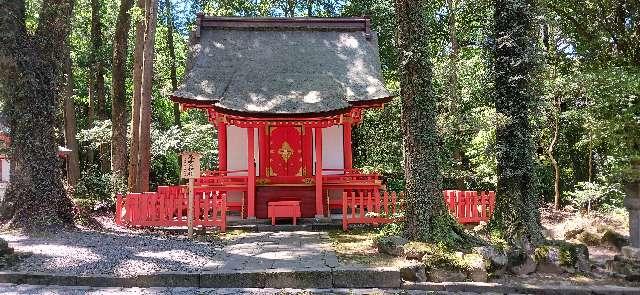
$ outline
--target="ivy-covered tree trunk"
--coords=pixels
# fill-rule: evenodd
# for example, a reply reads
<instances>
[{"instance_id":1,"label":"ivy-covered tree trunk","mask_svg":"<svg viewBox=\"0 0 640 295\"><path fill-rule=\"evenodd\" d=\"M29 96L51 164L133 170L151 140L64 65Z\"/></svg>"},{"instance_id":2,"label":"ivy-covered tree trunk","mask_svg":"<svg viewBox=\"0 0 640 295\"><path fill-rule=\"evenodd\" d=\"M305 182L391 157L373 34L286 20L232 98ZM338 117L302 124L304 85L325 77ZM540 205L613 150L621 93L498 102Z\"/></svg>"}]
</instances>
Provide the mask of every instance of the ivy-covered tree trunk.
<instances>
[{"instance_id":1,"label":"ivy-covered tree trunk","mask_svg":"<svg viewBox=\"0 0 640 295\"><path fill-rule=\"evenodd\" d=\"M535 18L535 0L496 0L494 16L495 26L494 70L495 104L497 113L505 117L504 122L500 122L496 132L497 172L498 176L496 208L490 226L512 245L520 246L542 242L539 208L541 204L541 197L535 190L534 153L529 114L535 99L533 86L537 63L537 45Z\"/></svg>"},{"instance_id":2,"label":"ivy-covered tree trunk","mask_svg":"<svg viewBox=\"0 0 640 295\"><path fill-rule=\"evenodd\" d=\"M2 219L12 226L34 231L62 228L73 224L72 205L63 188L54 129L57 99L63 90L61 77L64 66L64 49L69 33L73 0L44 0L41 7L39 24L34 34L28 33L25 22L25 4L23 0L11 1L2 0L0 4L0 26L2 30L0 37L0 97L7 100L5 104L12 138L9 153L12 162L12 178L2 203Z\"/></svg>"},{"instance_id":3,"label":"ivy-covered tree trunk","mask_svg":"<svg viewBox=\"0 0 640 295\"><path fill-rule=\"evenodd\" d=\"M406 182L405 199L405 236L412 240L442 242L452 245L462 240L461 229L453 219L446 208L441 189L442 178L439 163L439 141L436 123L437 114L436 99L432 83L432 66L430 61L428 40L424 34L427 30L426 25L426 1L414 0L395 0L397 20L397 43L399 51L399 63L402 104L402 117L404 152L404 166Z\"/></svg>"},{"instance_id":4,"label":"ivy-covered tree trunk","mask_svg":"<svg viewBox=\"0 0 640 295\"><path fill-rule=\"evenodd\" d=\"M134 0L121 0L117 21L113 49L112 87L112 117L111 162L111 168L114 174L114 181L120 181L124 180L127 174L127 136L126 83L126 63L128 48L128 37L130 28L131 16L129 11L133 5Z\"/></svg>"}]
</instances>

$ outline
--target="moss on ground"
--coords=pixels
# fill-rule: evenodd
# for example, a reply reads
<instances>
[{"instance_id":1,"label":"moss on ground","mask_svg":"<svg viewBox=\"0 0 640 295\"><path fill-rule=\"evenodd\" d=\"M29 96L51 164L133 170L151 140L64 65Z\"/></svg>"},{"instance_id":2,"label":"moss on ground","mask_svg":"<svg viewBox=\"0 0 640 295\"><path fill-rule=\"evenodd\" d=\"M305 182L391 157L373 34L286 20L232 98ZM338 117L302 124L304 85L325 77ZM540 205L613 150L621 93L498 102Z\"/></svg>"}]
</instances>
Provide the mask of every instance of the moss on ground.
<instances>
[{"instance_id":1,"label":"moss on ground","mask_svg":"<svg viewBox=\"0 0 640 295\"><path fill-rule=\"evenodd\" d=\"M378 234L378 230L371 228L355 228L346 232L341 230L332 230L328 232L331 241L332 247L341 263L349 265L384 266L389 266L396 265L405 259L401 257L394 257L383 253L379 253L374 241Z\"/></svg>"}]
</instances>

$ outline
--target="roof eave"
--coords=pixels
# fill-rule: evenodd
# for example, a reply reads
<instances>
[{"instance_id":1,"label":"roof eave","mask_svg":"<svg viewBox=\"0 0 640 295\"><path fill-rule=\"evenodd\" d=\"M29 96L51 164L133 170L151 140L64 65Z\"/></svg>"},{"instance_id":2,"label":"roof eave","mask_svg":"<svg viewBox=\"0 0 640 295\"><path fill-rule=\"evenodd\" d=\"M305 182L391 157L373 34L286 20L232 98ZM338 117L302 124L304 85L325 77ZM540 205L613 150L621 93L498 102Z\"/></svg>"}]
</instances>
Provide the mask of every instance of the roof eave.
<instances>
[{"instance_id":1,"label":"roof eave","mask_svg":"<svg viewBox=\"0 0 640 295\"><path fill-rule=\"evenodd\" d=\"M171 100L178 103L186 105L190 107L208 109L212 109L219 113L227 115L242 116L256 118L281 118L285 117L298 118L327 117L344 114L349 112L354 108L379 108L393 99L395 95L370 100L358 101L349 101L349 106L348 107L324 111L299 113L284 113L262 112L254 112L233 110L216 106L217 101L206 101L190 99L172 95Z\"/></svg>"}]
</instances>

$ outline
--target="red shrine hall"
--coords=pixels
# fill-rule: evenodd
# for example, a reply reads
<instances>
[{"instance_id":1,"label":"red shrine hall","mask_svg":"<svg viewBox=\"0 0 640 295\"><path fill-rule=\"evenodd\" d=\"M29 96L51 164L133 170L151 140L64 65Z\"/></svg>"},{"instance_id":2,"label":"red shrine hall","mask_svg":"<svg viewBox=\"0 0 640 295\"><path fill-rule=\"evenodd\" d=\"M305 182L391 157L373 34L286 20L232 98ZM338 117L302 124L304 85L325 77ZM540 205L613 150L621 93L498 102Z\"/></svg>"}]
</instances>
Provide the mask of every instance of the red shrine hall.
<instances>
[{"instance_id":1,"label":"red shrine hall","mask_svg":"<svg viewBox=\"0 0 640 295\"><path fill-rule=\"evenodd\" d=\"M389 223L396 212L397 194L383 191L378 174L365 174L353 167L352 146L352 128L362 121L363 111L370 108L380 108L392 98L383 81L376 33L371 31L369 18L263 18L217 17L198 15L196 27L192 35L186 72L182 83L170 97L184 109L200 109L207 112L209 120L218 130L219 166L217 171L203 171L195 181L194 223L198 226L216 226L224 231L229 215L244 219L271 219L274 224L276 218L313 218L325 220L333 217L341 219L344 230L354 223ZM119 196L116 205L116 223L137 226L186 226L186 191L184 186L160 186L157 191ZM465 202L475 212L471 218L487 218L487 210L477 211L478 204L489 205L489 197L482 194L479 202ZM451 191L447 200L462 200L460 191ZM451 213L473 211L456 209L458 205L450 205Z\"/></svg>"},{"instance_id":2,"label":"red shrine hall","mask_svg":"<svg viewBox=\"0 0 640 295\"><path fill-rule=\"evenodd\" d=\"M341 208L342 190L359 188L378 191L381 183L376 174L366 175L353 168L351 137L353 126L361 121L362 111L368 108L380 107L391 99L391 95L385 88L381 74L376 33L371 31L369 18L258 18L212 17L199 15L185 80L171 98L185 108L198 108L208 112L210 122L217 127L219 150L219 171L205 171L201 178L196 180L196 185L211 185L227 191L227 205L230 210L239 210L245 218L267 218L269 201L300 201L302 217L327 217L331 206Z\"/></svg>"}]
</instances>

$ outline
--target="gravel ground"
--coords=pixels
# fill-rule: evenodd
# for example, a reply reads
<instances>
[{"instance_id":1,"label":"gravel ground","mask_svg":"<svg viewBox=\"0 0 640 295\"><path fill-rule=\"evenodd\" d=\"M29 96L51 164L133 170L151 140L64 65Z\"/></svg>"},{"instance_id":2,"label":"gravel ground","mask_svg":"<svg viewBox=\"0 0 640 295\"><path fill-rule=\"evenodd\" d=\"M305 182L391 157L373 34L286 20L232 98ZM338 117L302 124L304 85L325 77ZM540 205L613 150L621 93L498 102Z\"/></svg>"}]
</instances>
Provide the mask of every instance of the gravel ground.
<instances>
[{"instance_id":1,"label":"gravel ground","mask_svg":"<svg viewBox=\"0 0 640 295\"><path fill-rule=\"evenodd\" d=\"M223 246L219 240L209 241L194 241L178 236L129 232L80 230L47 234L42 236L28 236L15 232L1 232L0 237L4 238L23 257L20 263L14 266L9 270L18 271L29 271L52 272L64 274L110 274L124 277L166 271L197 271L207 264L212 263L215 255L222 250Z\"/></svg>"},{"instance_id":2,"label":"gravel ground","mask_svg":"<svg viewBox=\"0 0 640 295\"><path fill-rule=\"evenodd\" d=\"M8 270L80 275L114 275L120 277L129 277L169 271L191 272L223 270L259 270L275 268L302 269L323 266L327 268L337 266L338 262L335 253L331 248L329 238L326 232L301 231L285 232L265 232L233 233L222 236L215 234L200 235L192 240L181 234L158 231L137 230L110 226L109 222L100 222L105 225L102 230L84 229L39 235L27 235L14 231L0 231L0 238L5 239L21 258L18 263Z\"/></svg>"}]
</instances>

